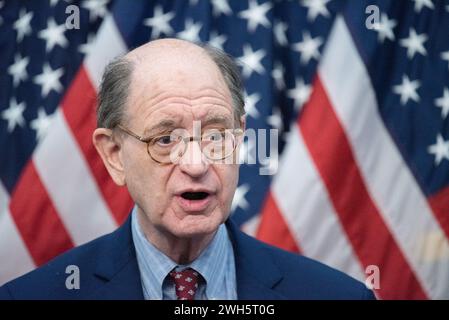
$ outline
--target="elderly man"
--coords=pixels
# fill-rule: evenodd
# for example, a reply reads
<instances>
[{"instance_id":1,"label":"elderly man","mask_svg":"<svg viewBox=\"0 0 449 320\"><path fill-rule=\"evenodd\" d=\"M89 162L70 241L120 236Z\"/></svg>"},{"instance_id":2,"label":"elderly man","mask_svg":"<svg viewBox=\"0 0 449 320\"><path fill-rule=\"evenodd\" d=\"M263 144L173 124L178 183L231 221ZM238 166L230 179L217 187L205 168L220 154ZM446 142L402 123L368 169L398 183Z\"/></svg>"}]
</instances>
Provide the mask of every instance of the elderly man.
<instances>
[{"instance_id":1,"label":"elderly man","mask_svg":"<svg viewBox=\"0 0 449 320\"><path fill-rule=\"evenodd\" d=\"M23 299L328 299L373 299L373 294L363 284L339 272L312 260L271 247L245 235L237 229L229 219L231 203L237 184L239 167L235 160L245 123L242 89L236 66L228 56L217 50L174 39L166 39L151 42L114 61L106 68L99 96L98 126L93 135L93 141L109 173L116 184L127 187L135 205L129 219L117 231L67 252L44 266L0 288L0 297ZM79 286L69 286L66 268L74 264L79 270Z\"/></svg>"}]
</instances>

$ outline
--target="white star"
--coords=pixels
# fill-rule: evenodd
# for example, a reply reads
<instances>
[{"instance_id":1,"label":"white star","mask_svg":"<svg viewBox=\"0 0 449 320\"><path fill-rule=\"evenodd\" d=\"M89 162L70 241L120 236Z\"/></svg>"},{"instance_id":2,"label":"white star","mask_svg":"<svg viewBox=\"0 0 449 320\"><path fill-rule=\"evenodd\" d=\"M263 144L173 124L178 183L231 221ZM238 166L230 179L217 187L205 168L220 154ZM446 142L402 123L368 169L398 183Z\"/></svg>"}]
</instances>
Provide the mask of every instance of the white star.
<instances>
[{"instance_id":1,"label":"white star","mask_svg":"<svg viewBox=\"0 0 449 320\"><path fill-rule=\"evenodd\" d=\"M47 96L51 90L58 92L60 92L63 88L59 80L59 78L64 74L63 68L59 68L54 71L47 62L43 67L42 73L34 77L34 83L40 85L42 90L41 93L43 97Z\"/></svg>"},{"instance_id":2,"label":"white star","mask_svg":"<svg viewBox=\"0 0 449 320\"><path fill-rule=\"evenodd\" d=\"M50 18L47 22L47 29L41 30L38 34L39 38L46 40L46 51L47 53L54 48L55 45L57 44L64 48L68 45L68 41L64 35L66 29L65 24L56 25L54 18Z\"/></svg>"},{"instance_id":3,"label":"white star","mask_svg":"<svg viewBox=\"0 0 449 320\"><path fill-rule=\"evenodd\" d=\"M82 4L81 6L89 11L89 20L92 22L96 20L96 19L100 17L104 17L107 13L107 5L109 1L110 0L85 0Z\"/></svg>"},{"instance_id":4,"label":"white star","mask_svg":"<svg viewBox=\"0 0 449 320\"><path fill-rule=\"evenodd\" d=\"M437 99L435 99L435 105L443 110L441 112L443 119L446 118L449 113L449 89L446 87L445 86L443 96Z\"/></svg>"},{"instance_id":5,"label":"white star","mask_svg":"<svg viewBox=\"0 0 449 320\"><path fill-rule=\"evenodd\" d=\"M449 67L449 51L445 51L447 52L443 52L441 53L441 57L444 61L445 59L448 63L448 69Z\"/></svg>"},{"instance_id":6,"label":"white star","mask_svg":"<svg viewBox=\"0 0 449 320\"><path fill-rule=\"evenodd\" d=\"M52 7L56 5L60 0L50 0L50 6ZM64 0L64 2L68 3L72 3L74 1L72 0Z\"/></svg>"},{"instance_id":7,"label":"white star","mask_svg":"<svg viewBox=\"0 0 449 320\"><path fill-rule=\"evenodd\" d=\"M227 40L227 37L224 35L219 35L216 31L212 31L210 35L209 44L210 46L223 50L223 46Z\"/></svg>"},{"instance_id":8,"label":"white star","mask_svg":"<svg viewBox=\"0 0 449 320\"><path fill-rule=\"evenodd\" d=\"M285 70L283 66L283 64L278 61L277 60L274 64L274 66L271 74L275 82L275 83L277 90L281 90L285 88L285 84L284 77Z\"/></svg>"},{"instance_id":9,"label":"white star","mask_svg":"<svg viewBox=\"0 0 449 320\"><path fill-rule=\"evenodd\" d=\"M414 8L415 12L420 12L424 6L430 9L434 9L434 5L431 0L412 0L416 3L415 4Z\"/></svg>"},{"instance_id":10,"label":"white star","mask_svg":"<svg viewBox=\"0 0 449 320\"><path fill-rule=\"evenodd\" d=\"M198 0L189 0L189 5L191 6L195 6L198 2Z\"/></svg>"},{"instance_id":11,"label":"white star","mask_svg":"<svg viewBox=\"0 0 449 320\"><path fill-rule=\"evenodd\" d=\"M263 49L260 49L255 52L252 49L248 44L245 44L243 50L243 56L239 58L238 63L242 66L243 70L242 72L243 76L247 78L251 76L254 71L262 75L265 71L261 62L264 57L266 53Z\"/></svg>"},{"instance_id":12,"label":"white star","mask_svg":"<svg viewBox=\"0 0 449 320\"><path fill-rule=\"evenodd\" d=\"M412 59L416 53L417 52L423 55L423 56L427 55L427 52L424 46L424 42L429 38L424 33L418 35L414 29L415 28L410 28L410 30L409 37L400 40L400 45L407 48L407 54L409 59Z\"/></svg>"},{"instance_id":13,"label":"white star","mask_svg":"<svg viewBox=\"0 0 449 320\"><path fill-rule=\"evenodd\" d=\"M38 113L38 117L30 122L30 127L34 130L36 131L37 140L40 141L43 139L47 132L51 122L52 116L47 114L43 108L39 108Z\"/></svg>"},{"instance_id":14,"label":"white star","mask_svg":"<svg viewBox=\"0 0 449 320\"><path fill-rule=\"evenodd\" d=\"M309 21L315 21L315 20L318 15L323 15L321 16L327 17L329 16L329 12L326 6L326 4L331 0L302 0L301 3L303 6L307 7L308 12L307 17Z\"/></svg>"},{"instance_id":15,"label":"white star","mask_svg":"<svg viewBox=\"0 0 449 320\"><path fill-rule=\"evenodd\" d=\"M144 25L151 28L151 39L155 39L159 37L162 33L166 35L169 35L173 33L173 29L170 25L170 21L174 18L175 14L172 12L168 12L164 14L161 5L157 5L154 9L153 18L148 18L144 20Z\"/></svg>"},{"instance_id":16,"label":"white star","mask_svg":"<svg viewBox=\"0 0 449 320\"><path fill-rule=\"evenodd\" d=\"M271 127L280 131L282 131L283 127L283 124L281 112L279 107L275 107L273 111L272 110L272 115L268 116L267 118L267 122Z\"/></svg>"},{"instance_id":17,"label":"white star","mask_svg":"<svg viewBox=\"0 0 449 320\"><path fill-rule=\"evenodd\" d=\"M218 16L221 14L227 15L231 15L232 13L232 11L227 0L212 0L211 3L213 7L213 14L214 16Z\"/></svg>"},{"instance_id":18,"label":"white star","mask_svg":"<svg viewBox=\"0 0 449 320\"><path fill-rule=\"evenodd\" d=\"M21 127L23 127L25 123L24 116L23 118L23 113L25 109L25 102L21 102L19 105L15 99L16 98L12 98L10 102L10 104L9 108L4 110L1 115L3 119L7 121L8 122L8 126L7 128L8 132L12 132L18 124Z\"/></svg>"},{"instance_id":19,"label":"white star","mask_svg":"<svg viewBox=\"0 0 449 320\"><path fill-rule=\"evenodd\" d=\"M87 39L86 43L80 44L78 48L78 51L83 54L86 55L88 55L92 49L93 41L94 43L95 35L93 34L89 34Z\"/></svg>"},{"instance_id":20,"label":"white star","mask_svg":"<svg viewBox=\"0 0 449 320\"><path fill-rule=\"evenodd\" d=\"M239 156L239 163L243 164L244 163L251 164L255 164L256 162L256 156L255 141L251 138L249 138L243 142L240 147Z\"/></svg>"},{"instance_id":21,"label":"white star","mask_svg":"<svg viewBox=\"0 0 449 320\"><path fill-rule=\"evenodd\" d=\"M395 37L393 32L393 28L397 25L397 23L394 19L389 20L387 15L384 13L381 14L380 23L376 24L374 30L378 32L378 40L383 43L385 39L386 38L392 41L394 41Z\"/></svg>"},{"instance_id":22,"label":"white star","mask_svg":"<svg viewBox=\"0 0 449 320\"><path fill-rule=\"evenodd\" d=\"M294 106L295 110L299 111L305 103L309 100L312 90L310 85L305 84L303 79L301 78L295 80L295 88L288 90L287 94L289 98L293 99L294 101Z\"/></svg>"},{"instance_id":23,"label":"white star","mask_svg":"<svg viewBox=\"0 0 449 320\"><path fill-rule=\"evenodd\" d=\"M200 38L199 34L202 27L202 23L198 21L198 22L194 23L193 19L187 19L185 23L185 29L177 34L178 37L185 40L193 42L200 42Z\"/></svg>"},{"instance_id":24,"label":"white star","mask_svg":"<svg viewBox=\"0 0 449 320\"><path fill-rule=\"evenodd\" d=\"M13 27L17 32L17 41L20 42L24 37L25 36L30 34L31 32L31 21L33 17L33 12L30 12L26 13L25 9L22 9L19 14L19 18L14 22Z\"/></svg>"},{"instance_id":25,"label":"white star","mask_svg":"<svg viewBox=\"0 0 449 320\"><path fill-rule=\"evenodd\" d=\"M441 135L442 134L438 134L436 143L434 145L430 145L428 148L428 153L433 154L435 157L435 165L439 165L442 160L444 159L449 160L449 140L445 141Z\"/></svg>"},{"instance_id":26,"label":"white star","mask_svg":"<svg viewBox=\"0 0 449 320\"><path fill-rule=\"evenodd\" d=\"M288 26L287 24L281 21L278 21L274 23L273 33L276 40L279 45L284 46L288 44L288 39L287 41L286 33Z\"/></svg>"},{"instance_id":27,"label":"white star","mask_svg":"<svg viewBox=\"0 0 449 320\"><path fill-rule=\"evenodd\" d=\"M418 80L410 81L410 80L407 75L403 75L402 79L402 83L399 85L394 86L393 91L401 96L400 100L402 105L405 105L410 99L416 102L418 102L420 98L416 91L420 86L420 81Z\"/></svg>"},{"instance_id":28,"label":"white star","mask_svg":"<svg viewBox=\"0 0 449 320\"><path fill-rule=\"evenodd\" d=\"M63 0L64 2L69 4L73 2L75 0ZM54 2L55 4L59 2L61 0L50 0L50 2ZM53 6L52 3L51 5Z\"/></svg>"},{"instance_id":29,"label":"white star","mask_svg":"<svg viewBox=\"0 0 449 320\"><path fill-rule=\"evenodd\" d=\"M259 6L256 0L250 0L248 9L240 12L239 15L240 17L248 20L248 29L250 32L254 32L259 24L267 28L270 27L270 21L267 19L266 14L272 7L272 4L266 2L260 5Z\"/></svg>"},{"instance_id":30,"label":"white star","mask_svg":"<svg viewBox=\"0 0 449 320\"><path fill-rule=\"evenodd\" d=\"M313 38L312 39L309 32L303 32L303 41L295 44L293 44L293 50L300 52L301 56L301 64L308 64L311 58L318 60L320 56L319 48L324 41L319 37Z\"/></svg>"},{"instance_id":31,"label":"white star","mask_svg":"<svg viewBox=\"0 0 449 320\"><path fill-rule=\"evenodd\" d=\"M235 209L239 207L243 209L244 210L248 209L249 205L249 204L245 198L245 196L248 192L250 188L248 184L244 184L239 186L238 186L235 192L232 203L231 207L231 211L235 211Z\"/></svg>"},{"instance_id":32,"label":"white star","mask_svg":"<svg viewBox=\"0 0 449 320\"><path fill-rule=\"evenodd\" d=\"M20 54L16 54L15 56L15 60L14 64L13 64L8 67L8 72L13 78L13 83L15 87L22 81L26 80L28 77L27 71L26 69L28 65L30 60L29 57L27 57L21 58Z\"/></svg>"},{"instance_id":33,"label":"white star","mask_svg":"<svg viewBox=\"0 0 449 320\"><path fill-rule=\"evenodd\" d=\"M245 91L244 96L245 110L247 114L254 118L258 118L260 114L257 108L257 102L259 102L261 98L260 94L256 93L258 92L248 95Z\"/></svg>"}]
</instances>

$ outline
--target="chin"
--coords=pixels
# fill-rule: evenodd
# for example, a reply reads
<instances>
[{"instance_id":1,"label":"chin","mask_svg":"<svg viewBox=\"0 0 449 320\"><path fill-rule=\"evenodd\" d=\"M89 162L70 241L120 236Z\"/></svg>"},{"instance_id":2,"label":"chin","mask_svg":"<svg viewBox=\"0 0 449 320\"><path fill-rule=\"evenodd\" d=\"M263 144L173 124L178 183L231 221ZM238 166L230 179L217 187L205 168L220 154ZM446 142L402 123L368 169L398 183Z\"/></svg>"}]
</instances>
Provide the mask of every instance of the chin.
<instances>
[{"instance_id":1,"label":"chin","mask_svg":"<svg viewBox=\"0 0 449 320\"><path fill-rule=\"evenodd\" d=\"M205 236L214 233L218 228L223 221L221 218L212 216L200 216L188 215L173 225L172 232L175 236L182 238L187 238L199 236Z\"/></svg>"}]
</instances>

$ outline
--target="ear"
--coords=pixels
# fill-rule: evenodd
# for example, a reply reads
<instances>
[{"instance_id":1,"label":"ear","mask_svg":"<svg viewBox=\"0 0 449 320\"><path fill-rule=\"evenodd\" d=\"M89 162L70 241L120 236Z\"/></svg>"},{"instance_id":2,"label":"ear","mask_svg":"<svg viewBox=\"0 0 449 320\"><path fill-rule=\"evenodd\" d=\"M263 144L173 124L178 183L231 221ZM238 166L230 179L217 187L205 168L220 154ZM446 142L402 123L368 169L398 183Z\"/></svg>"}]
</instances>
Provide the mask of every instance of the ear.
<instances>
[{"instance_id":1,"label":"ear","mask_svg":"<svg viewBox=\"0 0 449 320\"><path fill-rule=\"evenodd\" d=\"M94 132L92 138L97 151L102 159L104 164L113 180L117 185L121 186L125 186L125 176L123 168L123 164L121 156L121 146L119 142L112 136L112 130L104 128L97 128Z\"/></svg>"}]
</instances>

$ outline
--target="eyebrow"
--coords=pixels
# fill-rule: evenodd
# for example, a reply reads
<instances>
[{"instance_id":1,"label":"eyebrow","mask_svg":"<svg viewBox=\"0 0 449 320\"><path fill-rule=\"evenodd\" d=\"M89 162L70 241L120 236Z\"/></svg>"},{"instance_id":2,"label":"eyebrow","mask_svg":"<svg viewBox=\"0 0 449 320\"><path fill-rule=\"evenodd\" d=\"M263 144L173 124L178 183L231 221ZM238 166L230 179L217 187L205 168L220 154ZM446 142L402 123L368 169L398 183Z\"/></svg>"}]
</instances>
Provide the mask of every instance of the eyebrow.
<instances>
[{"instance_id":1,"label":"eyebrow","mask_svg":"<svg viewBox=\"0 0 449 320\"><path fill-rule=\"evenodd\" d=\"M202 126L205 127L212 124L221 124L227 127L232 127L233 121L229 117L222 115L210 115L212 116L208 116L203 120L201 122Z\"/></svg>"},{"instance_id":2,"label":"eyebrow","mask_svg":"<svg viewBox=\"0 0 449 320\"><path fill-rule=\"evenodd\" d=\"M160 122L153 126L144 130L144 136L147 136L152 134L153 133L165 130L175 129L179 127L175 121L167 119L161 121Z\"/></svg>"},{"instance_id":3,"label":"eyebrow","mask_svg":"<svg viewBox=\"0 0 449 320\"><path fill-rule=\"evenodd\" d=\"M144 130L144 136L151 136L151 135L161 131L174 130L180 127L178 123L169 119L165 119L151 127ZM232 127L232 121L229 117L222 115L209 115L203 120L201 120L201 126L204 127L214 124L220 124L226 127Z\"/></svg>"}]
</instances>

